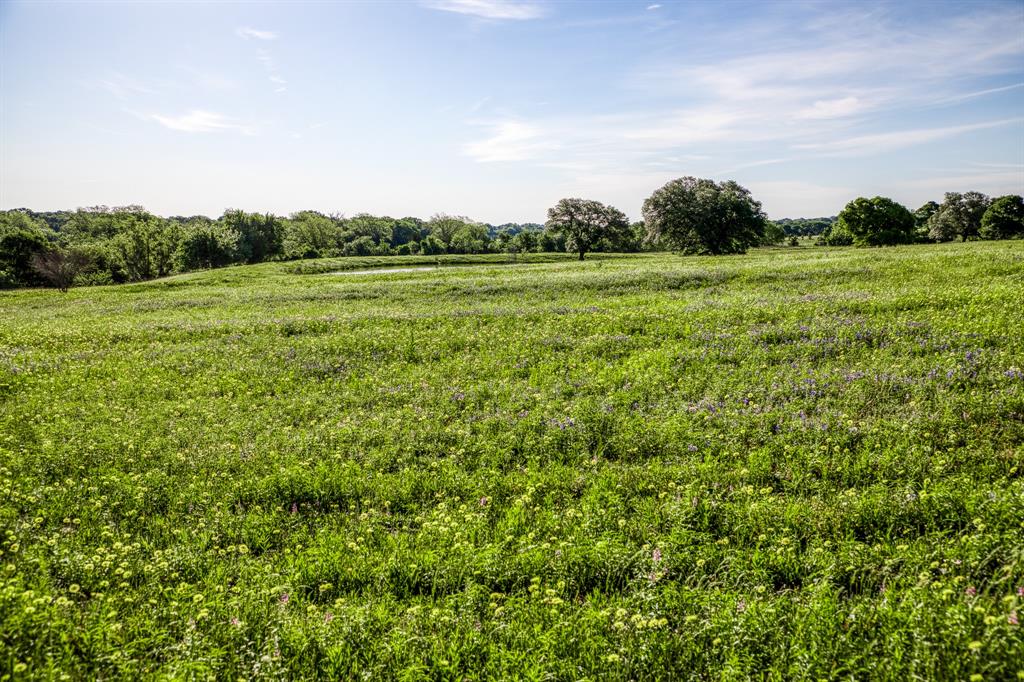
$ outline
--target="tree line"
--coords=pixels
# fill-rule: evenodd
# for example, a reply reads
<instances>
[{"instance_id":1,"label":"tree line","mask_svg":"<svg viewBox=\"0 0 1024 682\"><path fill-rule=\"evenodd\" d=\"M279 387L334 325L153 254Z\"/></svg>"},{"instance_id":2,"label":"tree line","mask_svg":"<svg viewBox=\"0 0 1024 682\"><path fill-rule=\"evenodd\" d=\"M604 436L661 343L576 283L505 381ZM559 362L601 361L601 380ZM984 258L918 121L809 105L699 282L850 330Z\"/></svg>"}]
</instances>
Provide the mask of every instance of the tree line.
<instances>
[{"instance_id":1,"label":"tree line","mask_svg":"<svg viewBox=\"0 0 1024 682\"><path fill-rule=\"evenodd\" d=\"M564 198L548 211L546 223L490 225L461 216L437 214L426 220L361 214L349 217L302 210L286 217L230 209L217 219L201 216L160 217L139 206L81 208L74 211L36 212L26 209L0 211L0 287L53 286L65 291L69 286L143 281L176 273L239 264L324 257L547 252L571 252L583 260L587 253L674 250L684 253L716 255L742 253L753 246L799 244L799 237L818 236L818 244L872 246L958 239L1000 239L1024 236L1024 205L1019 195L991 199L978 192L947 193L943 203L930 202L913 213L888 197L856 198L835 218L770 220L748 190L735 182L683 177L657 188L642 206L642 221L630 222L619 209L591 199Z\"/></svg>"},{"instance_id":2,"label":"tree line","mask_svg":"<svg viewBox=\"0 0 1024 682\"><path fill-rule=\"evenodd\" d=\"M977 239L996 240L1024 237L1024 199L1018 195L1006 195L994 199L980 192L970 191L965 193L947 192L942 203L929 201L913 212L890 198L877 196L872 198L860 197L848 203L836 220L821 236L818 243L829 246L853 245L858 246L878 246Z\"/></svg>"}]
</instances>

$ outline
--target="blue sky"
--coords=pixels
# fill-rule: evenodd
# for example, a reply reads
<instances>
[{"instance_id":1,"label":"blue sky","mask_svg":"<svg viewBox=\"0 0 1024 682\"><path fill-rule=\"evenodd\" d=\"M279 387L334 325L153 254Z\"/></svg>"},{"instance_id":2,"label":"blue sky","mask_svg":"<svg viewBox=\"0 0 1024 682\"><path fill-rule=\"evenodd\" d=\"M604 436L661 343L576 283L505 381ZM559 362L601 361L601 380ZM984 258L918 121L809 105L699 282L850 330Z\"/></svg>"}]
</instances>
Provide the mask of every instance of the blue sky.
<instances>
[{"instance_id":1,"label":"blue sky","mask_svg":"<svg viewBox=\"0 0 1024 682\"><path fill-rule=\"evenodd\" d=\"M750 189L771 217L832 215L857 195L886 194L913 208L948 191L1024 193L1024 2L821 3L809 2L573 2L473 0L425 0L418 2L158 3L2 2L0 12L0 208L27 206L38 210L139 203L160 214L219 214L227 207L284 213L302 209L422 216L444 211L490 222L543 221L546 209L564 195L599 199L638 219L644 197L672 178L687 175L736 180Z\"/></svg>"}]
</instances>

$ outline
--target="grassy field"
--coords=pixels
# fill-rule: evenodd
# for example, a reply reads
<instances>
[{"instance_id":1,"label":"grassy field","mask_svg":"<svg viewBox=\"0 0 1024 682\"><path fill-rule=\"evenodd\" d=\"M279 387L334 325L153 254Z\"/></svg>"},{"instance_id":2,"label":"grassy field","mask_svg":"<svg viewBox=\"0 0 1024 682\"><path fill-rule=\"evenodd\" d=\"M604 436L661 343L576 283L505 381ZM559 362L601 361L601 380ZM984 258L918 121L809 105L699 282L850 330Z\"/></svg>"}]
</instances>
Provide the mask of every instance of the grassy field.
<instances>
[{"instance_id":1,"label":"grassy field","mask_svg":"<svg viewBox=\"0 0 1024 682\"><path fill-rule=\"evenodd\" d=\"M412 273L329 274L339 264L269 264L186 275L140 285L0 293L0 675L28 678L630 679L1016 679L1024 673L1024 342L1024 241L861 250L778 249L715 259L662 254L576 261L465 264Z\"/></svg>"}]
</instances>

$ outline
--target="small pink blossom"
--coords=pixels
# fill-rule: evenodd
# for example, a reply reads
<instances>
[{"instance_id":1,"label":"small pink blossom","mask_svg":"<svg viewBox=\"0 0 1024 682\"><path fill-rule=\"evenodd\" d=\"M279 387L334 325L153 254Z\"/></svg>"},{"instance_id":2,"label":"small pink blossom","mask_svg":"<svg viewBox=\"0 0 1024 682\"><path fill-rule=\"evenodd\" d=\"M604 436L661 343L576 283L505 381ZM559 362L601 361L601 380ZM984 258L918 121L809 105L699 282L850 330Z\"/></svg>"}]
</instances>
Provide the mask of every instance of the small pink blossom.
<instances>
[{"instance_id":1,"label":"small pink blossom","mask_svg":"<svg viewBox=\"0 0 1024 682\"><path fill-rule=\"evenodd\" d=\"M332 612L329 611L325 613L324 618L324 622L326 623L330 623L334 618L334 616Z\"/></svg>"},{"instance_id":2,"label":"small pink blossom","mask_svg":"<svg viewBox=\"0 0 1024 682\"><path fill-rule=\"evenodd\" d=\"M972 597L976 596L977 592L976 588L973 586L968 586L965 591L965 593L968 597Z\"/></svg>"},{"instance_id":3,"label":"small pink blossom","mask_svg":"<svg viewBox=\"0 0 1024 682\"><path fill-rule=\"evenodd\" d=\"M1012 611L1008 617L1008 623L1012 625L1019 625L1019 621L1018 616L1016 611Z\"/></svg>"},{"instance_id":4,"label":"small pink blossom","mask_svg":"<svg viewBox=\"0 0 1024 682\"><path fill-rule=\"evenodd\" d=\"M1021 586L1017 588L1017 592L1016 592L1018 596L1024 597L1024 586Z\"/></svg>"},{"instance_id":5,"label":"small pink blossom","mask_svg":"<svg viewBox=\"0 0 1024 682\"><path fill-rule=\"evenodd\" d=\"M660 562L662 558L662 554L659 548L655 548L652 553L652 558L654 562Z\"/></svg>"},{"instance_id":6,"label":"small pink blossom","mask_svg":"<svg viewBox=\"0 0 1024 682\"><path fill-rule=\"evenodd\" d=\"M291 507L291 514L294 515L298 513L298 505L294 501Z\"/></svg>"},{"instance_id":7,"label":"small pink blossom","mask_svg":"<svg viewBox=\"0 0 1024 682\"><path fill-rule=\"evenodd\" d=\"M290 595L287 593L282 593L279 600L281 605L286 605L289 603L290 599Z\"/></svg>"},{"instance_id":8,"label":"small pink blossom","mask_svg":"<svg viewBox=\"0 0 1024 682\"><path fill-rule=\"evenodd\" d=\"M233 617L229 620L231 625L236 627L240 627L241 623L241 622L237 617Z\"/></svg>"}]
</instances>

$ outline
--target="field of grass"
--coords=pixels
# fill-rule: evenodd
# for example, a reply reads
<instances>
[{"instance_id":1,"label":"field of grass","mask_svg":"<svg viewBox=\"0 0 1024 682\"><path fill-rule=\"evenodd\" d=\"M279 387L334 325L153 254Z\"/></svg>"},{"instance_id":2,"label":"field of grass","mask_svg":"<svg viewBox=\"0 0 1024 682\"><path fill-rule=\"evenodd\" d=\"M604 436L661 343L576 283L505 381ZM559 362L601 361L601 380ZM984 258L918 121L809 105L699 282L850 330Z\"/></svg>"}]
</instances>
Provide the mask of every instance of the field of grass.
<instances>
[{"instance_id":1,"label":"field of grass","mask_svg":"<svg viewBox=\"0 0 1024 682\"><path fill-rule=\"evenodd\" d=\"M198 273L138 285L0 294L0 677L25 678L638 679L1016 679L1024 673L1024 330L1024 241L861 250L779 249L714 259L658 254L596 260L475 264L412 273L327 274L335 265L268 264Z\"/></svg>"}]
</instances>

